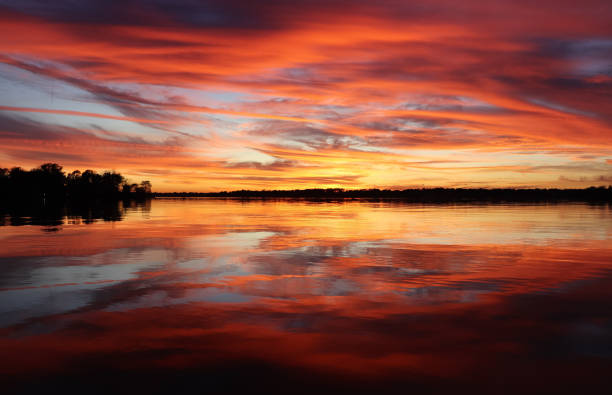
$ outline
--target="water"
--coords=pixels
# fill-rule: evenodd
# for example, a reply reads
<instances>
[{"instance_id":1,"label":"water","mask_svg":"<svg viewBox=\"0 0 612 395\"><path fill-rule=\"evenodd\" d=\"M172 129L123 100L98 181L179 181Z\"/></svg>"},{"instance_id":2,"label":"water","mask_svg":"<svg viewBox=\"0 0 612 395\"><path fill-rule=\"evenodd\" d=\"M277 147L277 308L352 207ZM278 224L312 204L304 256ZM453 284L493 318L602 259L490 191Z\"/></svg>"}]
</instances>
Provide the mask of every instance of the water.
<instances>
[{"instance_id":1,"label":"water","mask_svg":"<svg viewBox=\"0 0 612 395\"><path fill-rule=\"evenodd\" d=\"M0 383L14 392L33 392L54 388L66 391L205 393L254 390L281 393L310 393L325 390L353 393L441 393L597 393L606 389L612 362L612 210L607 205L411 205L394 202L336 202L196 200L157 200L144 205L112 210L113 215L89 216L62 211L52 218L5 217L0 230Z\"/></svg>"}]
</instances>

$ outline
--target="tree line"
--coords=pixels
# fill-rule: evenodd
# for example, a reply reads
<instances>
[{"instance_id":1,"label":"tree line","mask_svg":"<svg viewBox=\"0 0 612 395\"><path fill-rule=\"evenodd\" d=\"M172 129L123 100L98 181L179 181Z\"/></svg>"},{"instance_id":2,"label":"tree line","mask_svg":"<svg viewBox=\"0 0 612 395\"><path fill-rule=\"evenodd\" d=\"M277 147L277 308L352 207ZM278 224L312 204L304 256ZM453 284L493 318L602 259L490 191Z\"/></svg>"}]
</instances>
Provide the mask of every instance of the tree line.
<instances>
[{"instance_id":1,"label":"tree line","mask_svg":"<svg viewBox=\"0 0 612 395\"><path fill-rule=\"evenodd\" d=\"M512 188L429 188L396 190L386 189L358 189L350 190L338 188L320 189L322 188L287 190L241 190L206 193L189 192L169 193L154 193L155 197L172 197L179 198L200 197L223 198L256 199L296 199L319 200L358 199L374 200L385 199L394 199L408 202L423 203L482 202L554 202L571 201L594 202L612 202L612 185L579 189L535 188L530 189Z\"/></svg>"},{"instance_id":2,"label":"tree line","mask_svg":"<svg viewBox=\"0 0 612 395\"><path fill-rule=\"evenodd\" d=\"M30 170L26 170L20 167L6 168L0 168L0 199L24 202L48 202L102 200L137 199L145 198L151 195L151 182L143 181L139 184L129 182L119 173L112 171L107 171L100 174L92 170L86 170L82 172L78 170L73 171L67 174L63 171L63 167L55 163L46 163Z\"/></svg>"}]
</instances>

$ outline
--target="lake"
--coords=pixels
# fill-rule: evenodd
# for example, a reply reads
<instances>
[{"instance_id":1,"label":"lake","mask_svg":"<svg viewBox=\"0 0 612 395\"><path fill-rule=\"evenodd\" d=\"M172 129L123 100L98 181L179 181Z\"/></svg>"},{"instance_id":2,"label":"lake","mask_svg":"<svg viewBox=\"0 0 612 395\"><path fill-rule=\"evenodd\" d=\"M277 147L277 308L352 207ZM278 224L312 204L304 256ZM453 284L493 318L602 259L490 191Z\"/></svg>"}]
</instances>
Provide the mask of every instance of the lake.
<instances>
[{"instance_id":1,"label":"lake","mask_svg":"<svg viewBox=\"0 0 612 395\"><path fill-rule=\"evenodd\" d=\"M564 204L534 205L417 205L391 201L250 201L203 199L184 200L156 199L145 204L118 207L92 215L91 211L58 211L49 216L5 215L0 225L0 383L13 394L58 389L67 392L185 393L230 392L308 393L324 391L355 393L601 393L608 387L612 365L612 208L608 205Z\"/></svg>"}]
</instances>

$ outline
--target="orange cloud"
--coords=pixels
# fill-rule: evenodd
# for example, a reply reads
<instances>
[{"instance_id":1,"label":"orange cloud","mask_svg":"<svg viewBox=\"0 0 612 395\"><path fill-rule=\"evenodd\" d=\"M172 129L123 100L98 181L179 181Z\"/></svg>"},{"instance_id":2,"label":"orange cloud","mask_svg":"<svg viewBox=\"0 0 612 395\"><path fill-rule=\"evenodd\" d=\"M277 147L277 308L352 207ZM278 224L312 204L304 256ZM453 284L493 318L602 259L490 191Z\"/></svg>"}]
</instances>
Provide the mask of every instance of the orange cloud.
<instances>
[{"instance_id":1,"label":"orange cloud","mask_svg":"<svg viewBox=\"0 0 612 395\"><path fill-rule=\"evenodd\" d=\"M103 12L89 14L7 6L0 17L0 72L48 95L52 83L84 93L64 93L65 106L11 100L19 92L11 90L0 104L0 112L36 114L37 122L46 117L49 128L59 124L79 129L92 117L100 130L118 132L111 138L132 146L131 155L108 156L115 142L89 151L85 156L70 144L74 136L55 135L55 142L39 142L47 148L62 145L70 166L108 166L136 176L153 169L155 184L165 190L204 190L252 187L340 186L362 187L407 184L433 178L437 187L457 182L457 171L466 172L459 181L466 184L563 186L563 178L592 180L602 174L598 164L610 154L612 128L609 69L612 35L603 1L586 1L578 17L569 1L533 5L499 2L485 9L474 2L457 3L438 0L423 8L392 1L378 5L364 2L348 7L343 2L317 3L299 2L290 6L261 2L254 8L232 1L231 13L222 6L208 10L212 17L199 19L189 6L143 9L136 14L130 9L118 10L119 19L108 20ZM35 159L48 162L51 152L6 144L0 145L0 160L11 165L34 165ZM498 168L488 178L455 166L407 172L404 161L456 160L473 159L475 168ZM526 175L518 170L549 165L570 165L576 156L567 153L572 150L592 155L591 166L573 174L545 173ZM133 140L134 135L155 146L163 134L173 136L173 155L166 155L167 148L147 150ZM118 127L111 121L122 121L149 127L136 132L122 124ZM269 166L283 159L296 166ZM260 163L245 169L231 163ZM277 181L266 174L274 169Z\"/></svg>"}]
</instances>

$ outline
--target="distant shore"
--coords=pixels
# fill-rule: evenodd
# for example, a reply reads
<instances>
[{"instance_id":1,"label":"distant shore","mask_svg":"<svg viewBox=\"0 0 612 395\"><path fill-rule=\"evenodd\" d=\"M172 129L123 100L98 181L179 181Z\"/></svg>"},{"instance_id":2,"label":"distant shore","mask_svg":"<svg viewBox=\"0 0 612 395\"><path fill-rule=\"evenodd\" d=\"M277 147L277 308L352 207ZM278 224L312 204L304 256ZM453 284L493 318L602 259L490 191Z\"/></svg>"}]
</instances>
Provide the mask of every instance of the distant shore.
<instances>
[{"instance_id":1,"label":"distant shore","mask_svg":"<svg viewBox=\"0 0 612 395\"><path fill-rule=\"evenodd\" d=\"M310 189L288 190L242 190L204 193L192 192L153 193L152 196L158 198L227 198L250 199L287 199L320 200L356 199L375 200L399 200L409 202L558 202L612 202L612 186L606 187L592 187L581 189L528 189L494 188L490 189L480 188L475 189L465 188L433 188L392 190L370 189L349 190L341 189Z\"/></svg>"}]
</instances>

